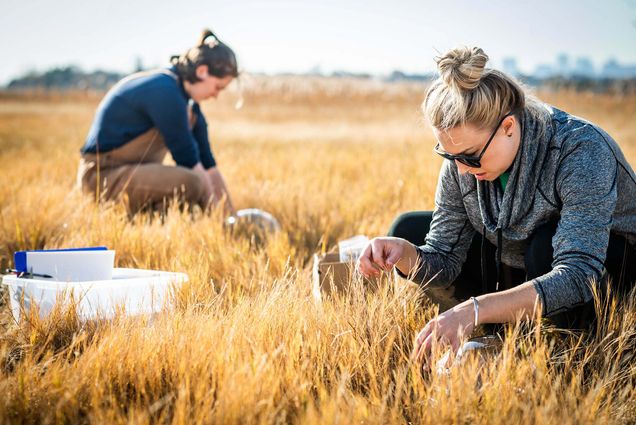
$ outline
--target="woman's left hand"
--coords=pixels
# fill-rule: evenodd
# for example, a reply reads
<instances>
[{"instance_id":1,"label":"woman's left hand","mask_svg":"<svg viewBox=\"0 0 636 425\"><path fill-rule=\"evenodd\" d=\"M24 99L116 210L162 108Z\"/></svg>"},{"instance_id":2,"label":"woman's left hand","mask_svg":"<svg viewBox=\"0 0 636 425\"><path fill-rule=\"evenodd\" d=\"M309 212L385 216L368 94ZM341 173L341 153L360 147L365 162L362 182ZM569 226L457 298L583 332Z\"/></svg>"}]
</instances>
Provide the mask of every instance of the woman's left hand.
<instances>
[{"instance_id":1,"label":"woman's left hand","mask_svg":"<svg viewBox=\"0 0 636 425\"><path fill-rule=\"evenodd\" d=\"M460 346L464 337L470 335L474 328L474 312L472 303L469 301L460 304L450 309L430 320L422 330L418 334L415 341L411 358L419 362L425 362L430 354L434 344L439 343L449 345L454 353Z\"/></svg>"}]
</instances>

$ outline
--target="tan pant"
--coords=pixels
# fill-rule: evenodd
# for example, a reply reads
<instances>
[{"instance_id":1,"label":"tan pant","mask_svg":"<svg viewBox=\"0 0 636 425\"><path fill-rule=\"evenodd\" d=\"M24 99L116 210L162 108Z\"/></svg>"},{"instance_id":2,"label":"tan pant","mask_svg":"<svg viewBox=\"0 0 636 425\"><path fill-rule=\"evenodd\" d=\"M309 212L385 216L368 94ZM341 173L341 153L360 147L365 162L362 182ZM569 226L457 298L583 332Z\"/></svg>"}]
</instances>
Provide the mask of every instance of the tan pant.
<instances>
[{"instance_id":1,"label":"tan pant","mask_svg":"<svg viewBox=\"0 0 636 425\"><path fill-rule=\"evenodd\" d=\"M208 201L205 197L204 181L193 170L179 166L162 165L163 159L168 151L159 130L153 128L120 147L108 152L96 154L83 154L79 164L77 182L84 192L93 194L97 200L112 200L122 197L126 201L129 212L134 213L145 208L160 209L166 206L170 201L176 199L179 203L197 204L205 209Z\"/></svg>"},{"instance_id":2,"label":"tan pant","mask_svg":"<svg viewBox=\"0 0 636 425\"><path fill-rule=\"evenodd\" d=\"M111 151L97 154L83 154L78 167L77 182L84 192L93 194L97 200L112 200L123 197L131 214L145 208L155 209L165 207L173 198L182 203L197 204L203 207L207 206L204 183L194 171L185 167L161 165L168 151L158 129L152 128L124 145ZM162 69L138 73L127 77L126 81L160 72L177 80L176 75L169 70ZM188 113L190 128L194 126L196 119L189 104Z\"/></svg>"}]
</instances>

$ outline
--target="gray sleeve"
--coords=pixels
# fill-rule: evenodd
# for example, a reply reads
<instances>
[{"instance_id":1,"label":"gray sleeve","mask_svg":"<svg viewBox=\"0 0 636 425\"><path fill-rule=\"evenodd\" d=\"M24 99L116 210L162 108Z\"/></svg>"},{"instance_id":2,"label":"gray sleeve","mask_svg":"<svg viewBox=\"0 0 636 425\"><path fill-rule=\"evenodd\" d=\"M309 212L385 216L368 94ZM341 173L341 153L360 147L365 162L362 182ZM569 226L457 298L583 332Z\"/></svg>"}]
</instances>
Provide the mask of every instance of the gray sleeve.
<instances>
[{"instance_id":1,"label":"gray sleeve","mask_svg":"<svg viewBox=\"0 0 636 425\"><path fill-rule=\"evenodd\" d=\"M429 285L437 287L446 287L452 283L459 274L463 265L475 231L468 218L463 201L462 193L459 186L457 168L453 162L445 160L442 166L436 190L435 201L435 207L429 232L426 237L425 244L417 249L421 265L412 280L423 285Z\"/></svg>"},{"instance_id":2,"label":"gray sleeve","mask_svg":"<svg viewBox=\"0 0 636 425\"><path fill-rule=\"evenodd\" d=\"M562 203L561 214L557 229L552 241L554 253L552 267L552 271L532 280L543 305L543 315L548 316L553 315L580 305L592 299L592 282L597 281L601 276L605 260L613 214L617 200L616 179L618 171L616 161L609 146L602 140L583 140L573 149L563 155L556 176L556 189Z\"/></svg>"}]
</instances>

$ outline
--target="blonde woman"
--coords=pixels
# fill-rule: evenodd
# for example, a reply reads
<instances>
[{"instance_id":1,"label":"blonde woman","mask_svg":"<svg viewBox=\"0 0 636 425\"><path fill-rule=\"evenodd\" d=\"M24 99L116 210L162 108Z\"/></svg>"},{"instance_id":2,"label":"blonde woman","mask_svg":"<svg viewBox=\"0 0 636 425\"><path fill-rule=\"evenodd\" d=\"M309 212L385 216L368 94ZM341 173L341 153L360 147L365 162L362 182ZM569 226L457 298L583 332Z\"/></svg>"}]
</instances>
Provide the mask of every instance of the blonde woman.
<instances>
[{"instance_id":1,"label":"blonde woman","mask_svg":"<svg viewBox=\"0 0 636 425\"><path fill-rule=\"evenodd\" d=\"M406 213L396 220L388 237L375 238L368 244L357 266L367 276L397 267L399 273L425 285L432 299L440 303L443 312L426 324L415 339L414 353L419 360L426 359L434 342L442 342L457 350L463 336L469 335L476 325L502 323L533 318L538 310L562 327L585 328L594 322L592 285L604 285L610 276L615 289L624 294L633 286L636 276L636 175L615 141L596 125L545 104L526 94L516 81L504 73L486 67L488 57L481 48L452 49L438 60L439 77L429 89L422 108L438 142L434 151L447 159L442 166L437 187L434 212Z\"/></svg>"},{"instance_id":2,"label":"blonde woman","mask_svg":"<svg viewBox=\"0 0 636 425\"><path fill-rule=\"evenodd\" d=\"M113 199L124 196L132 213L144 208L154 209L162 208L175 197L183 203L200 205L203 209L225 198L227 212L234 213L229 193L211 150L208 138L207 124L199 106L200 102L210 98L216 98L238 75L237 61L234 52L209 30L204 30L197 44L179 56L173 58L171 67L131 75L116 84L106 95L99 106L84 146L78 172L78 184L87 192L97 195L98 199ZM162 165L164 158L169 151L177 166Z\"/></svg>"}]
</instances>

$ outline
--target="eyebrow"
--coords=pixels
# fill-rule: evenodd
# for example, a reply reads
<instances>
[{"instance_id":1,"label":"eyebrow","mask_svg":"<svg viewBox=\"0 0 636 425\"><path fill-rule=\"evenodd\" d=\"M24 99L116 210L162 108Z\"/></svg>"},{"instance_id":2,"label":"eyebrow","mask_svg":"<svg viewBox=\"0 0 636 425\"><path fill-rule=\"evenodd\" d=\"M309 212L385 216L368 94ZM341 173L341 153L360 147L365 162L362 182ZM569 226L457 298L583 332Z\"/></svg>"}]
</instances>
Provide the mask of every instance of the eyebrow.
<instances>
[{"instance_id":1,"label":"eyebrow","mask_svg":"<svg viewBox=\"0 0 636 425\"><path fill-rule=\"evenodd\" d=\"M470 155L466 152L475 151L474 153L475 153L479 150L473 147L470 147L456 154L452 154L455 155L461 155L470 156L474 154L470 154Z\"/></svg>"},{"instance_id":2,"label":"eyebrow","mask_svg":"<svg viewBox=\"0 0 636 425\"><path fill-rule=\"evenodd\" d=\"M467 152L475 150L475 148L469 148L463 151L456 155L470 155ZM475 153L478 151L473 152Z\"/></svg>"}]
</instances>

